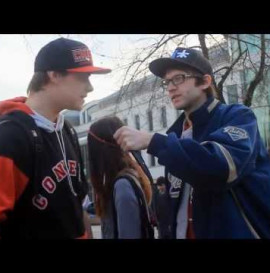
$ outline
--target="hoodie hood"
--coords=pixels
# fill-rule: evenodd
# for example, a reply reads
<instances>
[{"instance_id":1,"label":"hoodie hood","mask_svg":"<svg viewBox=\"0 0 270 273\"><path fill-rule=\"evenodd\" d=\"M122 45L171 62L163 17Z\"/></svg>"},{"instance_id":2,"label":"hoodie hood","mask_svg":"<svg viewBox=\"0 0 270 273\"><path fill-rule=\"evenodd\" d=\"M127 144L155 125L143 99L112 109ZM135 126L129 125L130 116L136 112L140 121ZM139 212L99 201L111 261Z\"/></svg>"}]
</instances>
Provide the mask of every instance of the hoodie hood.
<instances>
[{"instance_id":1,"label":"hoodie hood","mask_svg":"<svg viewBox=\"0 0 270 273\"><path fill-rule=\"evenodd\" d=\"M33 119L34 119L37 126L44 129L48 132L51 132L58 131L62 130L64 123L64 117L60 112L57 119L57 122L55 123L51 121L43 116L39 114L35 111L33 109L33 114L30 114Z\"/></svg>"},{"instance_id":2,"label":"hoodie hood","mask_svg":"<svg viewBox=\"0 0 270 273\"><path fill-rule=\"evenodd\" d=\"M28 114L33 114L33 112L25 103L27 98L25 97L17 97L15 98L3 101L0 101L0 115L8 114L8 113L13 111L18 110L22 111Z\"/></svg>"},{"instance_id":3,"label":"hoodie hood","mask_svg":"<svg viewBox=\"0 0 270 273\"><path fill-rule=\"evenodd\" d=\"M37 126L41 128L46 130L47 132L51 132L58 131L62 130L64 123L64 118L62 114L58 114L57 122L55 123L49 120L35 111L28 107L25 103L27 99L27 97L17 97L15 98L3 101L0 102L0 115L8 114L9 113L13 111L18 110L22 111L28 114L34 119Z\"/></svg>"}]
</instances>

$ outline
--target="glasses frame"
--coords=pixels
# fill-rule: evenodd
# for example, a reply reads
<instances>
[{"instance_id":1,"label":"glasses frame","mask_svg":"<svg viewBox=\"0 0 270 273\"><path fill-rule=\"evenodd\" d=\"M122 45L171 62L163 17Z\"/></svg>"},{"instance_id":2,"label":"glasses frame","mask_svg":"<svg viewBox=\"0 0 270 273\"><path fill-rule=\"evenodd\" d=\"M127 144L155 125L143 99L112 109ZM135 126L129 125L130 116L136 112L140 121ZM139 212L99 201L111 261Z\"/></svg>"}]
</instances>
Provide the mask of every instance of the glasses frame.
<instances>
[{"instance_id":1,"label":"glasses frame","mask_svg":"<svg viewBox=\"0 0 270 273\"><path fill-rule=\"evenodd\" d=\"M175 75L172 79L163 79L161 82L161 87L165 90L167 89L170 83L171 82L175 87L185 82L187 78L202 78L204 77L200 75L188 74L179 74ZM178 78L182 80L175 82L176 78L178 77L180 76L182 77Z\"/></svg>"}]
</instances>

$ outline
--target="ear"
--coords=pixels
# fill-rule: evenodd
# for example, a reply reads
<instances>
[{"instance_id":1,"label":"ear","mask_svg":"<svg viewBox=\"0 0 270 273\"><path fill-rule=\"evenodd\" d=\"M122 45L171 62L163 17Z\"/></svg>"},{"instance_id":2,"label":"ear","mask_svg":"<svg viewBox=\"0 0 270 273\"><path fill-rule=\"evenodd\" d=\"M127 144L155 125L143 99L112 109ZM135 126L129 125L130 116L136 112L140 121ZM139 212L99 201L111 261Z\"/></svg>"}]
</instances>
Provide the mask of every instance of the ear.
<instances>
[{"instance_id":1,"label":"ear","mask_svg":"<svg viewBox=\"0 0 270 273\"><path fill-rule=\"evenodd\" d=\"M56 83L58 82L61 76L58 72L54 71L47 71L47 74L51 82Z\"/></svg>"},{"instance_id":2,"label":"ear","mask_svg":"<svg viewBox=\"0 0 270 273\"><path fill-rule=\"evenodd\" d=\"M202 89L206 89L211 85L212 81L212 77L208 74L207 74L203 76L204 83L201 85Z\"/></svg>"}]
</instances>

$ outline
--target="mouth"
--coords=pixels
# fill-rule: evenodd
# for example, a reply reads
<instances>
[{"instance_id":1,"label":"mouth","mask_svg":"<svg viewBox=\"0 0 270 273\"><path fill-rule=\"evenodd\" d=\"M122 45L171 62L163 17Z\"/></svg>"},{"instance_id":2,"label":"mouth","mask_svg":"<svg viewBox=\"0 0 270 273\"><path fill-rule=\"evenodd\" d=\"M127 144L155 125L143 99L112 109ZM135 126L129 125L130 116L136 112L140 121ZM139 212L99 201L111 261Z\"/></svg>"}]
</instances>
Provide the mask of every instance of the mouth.
<instances>
[{"instance_id":1,"label":"mouth","mask_svg":"<svg viewBox=\"0 0 270 273\"><path fill-rule=\"evenodd\" d=\"M171 100L172 101L176 100L181 97L180 95L176 95L172 97Z\"/></svg>"}]
</instances>

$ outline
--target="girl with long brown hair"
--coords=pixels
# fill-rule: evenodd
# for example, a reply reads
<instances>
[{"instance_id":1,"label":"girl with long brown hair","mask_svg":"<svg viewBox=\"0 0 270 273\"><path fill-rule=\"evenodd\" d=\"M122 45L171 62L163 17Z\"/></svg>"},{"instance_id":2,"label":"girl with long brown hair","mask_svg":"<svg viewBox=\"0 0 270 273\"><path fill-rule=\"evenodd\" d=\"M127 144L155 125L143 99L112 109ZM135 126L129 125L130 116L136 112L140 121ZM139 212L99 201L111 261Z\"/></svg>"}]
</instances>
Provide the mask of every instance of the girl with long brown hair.
<instances>
[{"instance_id":1,"label":"girl with long brown hair","mask_svg":"<svg viewBox=\"0 0 270 273\"><path fill-rule=\"evenodd\" d=\"M113 134L125 124L117 117L113 116L100 119L91 125L89 130L88 137L89 165L90 169L91 179L95 194L95 205L97 214L101 219L102 239L123 238L153 238L151 226L149 219L149 211L148 207L151 201L152 193L150 181L134 158L131 153L123 151L113 138Z\"/></svg>"}]
</instances>

